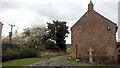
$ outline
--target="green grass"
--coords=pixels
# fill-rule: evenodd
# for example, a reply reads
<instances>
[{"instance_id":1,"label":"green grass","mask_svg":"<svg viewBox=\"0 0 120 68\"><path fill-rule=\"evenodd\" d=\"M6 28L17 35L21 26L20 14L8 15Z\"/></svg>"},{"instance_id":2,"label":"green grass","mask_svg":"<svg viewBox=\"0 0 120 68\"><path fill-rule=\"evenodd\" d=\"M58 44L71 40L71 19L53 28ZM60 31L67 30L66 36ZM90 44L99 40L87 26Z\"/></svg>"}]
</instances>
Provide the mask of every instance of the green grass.
<instances>
[{"instance_id":1,"label":"green grass","mask_svg":"<svg viewBox=\"0 0 120 68\"><path fill-rule=\"evenodd\" d=\"M42 61L47 60L53 57L59 56L61 55L56 55L59 53L55 53L55 55L51 53L51 55L49 52L49 55L45 55L41 57L37 58L29 58L17 59L8 61L2 62L2 66L23 66L33 64L33 63ZM71 48L67 48L67 53L71 54L69 53L71 53Z\"/></svg>"},{"instance_id":2,"label":"green grass","mask_svg":"<svg viewBox=\"0 0 120 68\"><path fill-rule=\"evenodd\" d=\"M53 57L56 57L54 56L41 56L43 57L35 58L29 58L17 59L8 61L2 62L2 66L21 66L33 64L33 63L42 61L47 60Z\"/></svg>"},{"instance_id":3,"label":"green grass","mask_svg":"<svg viewBox=\"0 0 120 68\"><path fill-rule=\"evenodd\" d=\"M38 58L29 58L17 59L8 61L2 62L2 66L22 66L33 64L33 63L42 61L47 60L54 57L61 56L56 54L58 53L53 54L51 53L48 54L50 55L44 55ZM7 67L3 67L5 68Z\"/></svg>"},{"instance_id":4,"label":"green grass","mask_svg":"<svg viewBox=\"0 0 120 68\"><path fill-rule=\"evenodd\" d=\"M26 58L13 60L7 61L2 63L3 66L19 66L28 65L36 62L41 61L48 59L47 57L43 57L39 58Z\"/></svg>"},{"instance_id":5,"label":"green grass","mask_svg":"<svg viewBox=\"0 0 120 68\"><path fill-rule=\"evenodd\" d=\"M65 63L68 64L78 66L107 66L105 64L101 64L93 63L92 64L81 62L76 62L76 61L72 59L70 60L66 60Z\"/></svg>"},{"instance_id":6,"label":"green grass","mask_svg":"<svg viewBox=\"0 0 120 68\"><path fill-rule=\"evenodd\" d=\"M2 62L0 62L0 67L2 67Z\"/></svg>"},{"instance_id":7,"label":"green grass","mask_svg":"<svg viewBox=\"0 0 120 68\"><path fill-rule=\"evenodd\" d=\"M67 48L67 51L66 49L67 54L71 54L71 50L72 52L71 48Z\"/></svg>"}]
</instances>

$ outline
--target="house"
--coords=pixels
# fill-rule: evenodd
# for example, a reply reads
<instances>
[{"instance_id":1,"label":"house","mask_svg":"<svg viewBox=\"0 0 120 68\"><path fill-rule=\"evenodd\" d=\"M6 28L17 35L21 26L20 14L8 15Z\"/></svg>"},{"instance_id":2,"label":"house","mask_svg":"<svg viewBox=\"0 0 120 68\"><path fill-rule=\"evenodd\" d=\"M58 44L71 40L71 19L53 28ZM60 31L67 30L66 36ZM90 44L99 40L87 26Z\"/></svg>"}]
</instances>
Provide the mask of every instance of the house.
<instances>
[{"instance_id":1,"label":"house","mask_svg":"<svg viewBox=\"0 0 120 68\"><path fill-rule=\"evenodd\" d=\"M1 37L3 24L0 22L0 62L3 62L1 61L2 59L2 45L1 42L2 44Z\"/></svg>"},{"instance_id":2,"label":"house","mask_svg":"<svg viewBox=\"0 0 120 68\"><path fill-rule=\"evenodd\" d=\"M106 63L111 64L117 63L118 58L117 54L116 37L117 28L117 24L116 24L103 16L94 10L94 6L91 0L90 3L88 5L88 9L86 13L71 27L71 42L72 54L71 54L73 58L79 58L81 61L88 62L92 59L92 62L102 63ZM92 49L90 53L89 49ZM91 59L89 58L92 57Z\"/></svg>"},{"instance_id":3,"label":"house","mask_svg":"<svg viewBox=\"0 0 120 68\"><path fill-rule=\"evenodd\" d=\"M0 21L0 41L1 43L1 38L2 34L1 36L2 32L2 29L3 25Z\"/></svg>"}]
</instances>

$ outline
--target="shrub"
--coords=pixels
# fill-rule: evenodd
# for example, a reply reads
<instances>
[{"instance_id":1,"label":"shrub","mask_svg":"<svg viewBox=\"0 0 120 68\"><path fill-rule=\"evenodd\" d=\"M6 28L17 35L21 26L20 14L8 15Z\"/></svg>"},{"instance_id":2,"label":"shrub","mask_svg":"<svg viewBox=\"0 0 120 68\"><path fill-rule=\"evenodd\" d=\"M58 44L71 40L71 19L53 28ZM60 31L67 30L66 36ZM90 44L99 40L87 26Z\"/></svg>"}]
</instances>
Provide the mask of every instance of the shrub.
<instances>
[{"instance_id":1,"label":"shrub","mask_svg":"<svg viewBox=\"0 0 120 68\"><path fill-rule=\"evenodd\" d=\"M2 60L5 61L16 59L25 58L29 58L37 56L36 55L36 50L35 49L31 49L27 47L21 47L17 49L11 49L9 48L5 50L3 50Z\"/></svg>"},{"instance_id":2,"label":"shrub","mask_svg":"<svg viewBox=\"0 0 120 68\"><path fill-rule=\"evenodd\" d=\"M47 40L45 46L47 50L57 50L57 47L54 40L49 40L51 39Z\"/></svg>"},{"instance_id":3,"label":"shrub","mask_svg":"<svg viewBox=\"0 0 120 68\"><path fill-rule=\"evenodd\" d=\"M3 51L3 53L2 58L3 56L2 60L5 61L10 60L14 58L14 51L11 49L9 48Z\"/></svg>"}]
</instances>

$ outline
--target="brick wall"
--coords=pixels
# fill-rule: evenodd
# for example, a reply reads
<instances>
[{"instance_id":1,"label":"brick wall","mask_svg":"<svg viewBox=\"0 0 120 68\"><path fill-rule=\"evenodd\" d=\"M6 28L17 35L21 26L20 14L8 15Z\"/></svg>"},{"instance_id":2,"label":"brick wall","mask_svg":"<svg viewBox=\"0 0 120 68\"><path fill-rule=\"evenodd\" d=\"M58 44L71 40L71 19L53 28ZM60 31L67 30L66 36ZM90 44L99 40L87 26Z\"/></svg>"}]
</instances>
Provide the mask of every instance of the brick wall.
<instances>
[{"instance_id":1,"label":"brick wall","mask_svg":"<svg viewBox=\"0 0 120 68\"><path fill-rule=\"evenodd\" d=\"M2 30L3 25L0 21L0 44L1 42Z\"/></svg>"},{"instance_id":2,"label":"brick wall","mask_svg":"<svg viewBox=\"0 0 120 68\"><path fill-rule=\"evenodd\" d=\"M72 57L76 58L76 48L77 50L77 57L80 57L81 60L87 62L88 62L88 48L91 47L94 49L93 55L93 59L95 62L102 63L108 63L110 64L117 63L117 55L116 38L116 28L117 28L116 24L115 24L111 21L107 19L95 11L93 10L94 11L89 11L85 13L81 19L77 21L75 25L71 28L71 36L72 52ZM77 49L76 47L77 45Z\"/></svg>"}]
</instances>

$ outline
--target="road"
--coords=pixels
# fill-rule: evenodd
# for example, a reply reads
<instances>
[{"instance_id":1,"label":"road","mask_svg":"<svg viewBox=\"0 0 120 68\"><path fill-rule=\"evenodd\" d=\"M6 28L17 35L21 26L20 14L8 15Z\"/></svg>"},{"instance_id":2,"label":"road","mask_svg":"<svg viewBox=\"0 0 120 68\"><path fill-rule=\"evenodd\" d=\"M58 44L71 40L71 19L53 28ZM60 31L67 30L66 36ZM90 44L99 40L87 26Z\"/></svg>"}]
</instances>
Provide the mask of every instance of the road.
<instances>
[{"instance_id":1,"label":"road","mask_svg":"<svg viewBox=\"0 0 120 68\"><path fill-rule=\"evenodd\" d=\"M64 55L62 56L55 57L45 61L35 63L31 65L28 66L69 66L71 65L65 64L65 60L67 59L69 55Z\"/></svg>"}]
</instances>

